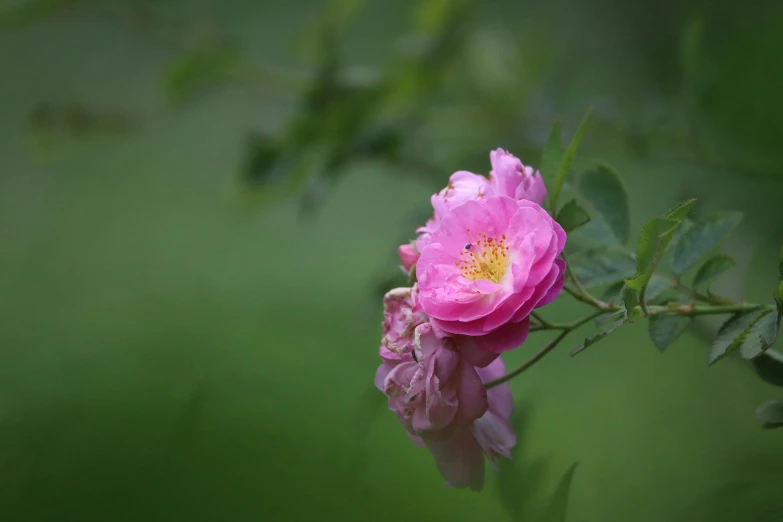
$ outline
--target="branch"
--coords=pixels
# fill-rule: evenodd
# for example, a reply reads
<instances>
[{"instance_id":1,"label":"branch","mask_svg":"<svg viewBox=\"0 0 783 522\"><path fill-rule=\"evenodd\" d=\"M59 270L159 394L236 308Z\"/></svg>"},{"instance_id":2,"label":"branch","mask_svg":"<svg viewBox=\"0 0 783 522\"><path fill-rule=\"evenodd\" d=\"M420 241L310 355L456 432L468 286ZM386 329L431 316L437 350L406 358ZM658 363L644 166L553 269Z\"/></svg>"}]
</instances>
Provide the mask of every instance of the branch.
<instances>
[{"instance_id":1,"label":"branch","mask_svg":"<svg viewBox=\"0 0 783 522\"><path fill-rule=\"evenodd\" d=\"M542 319L537 313L534 318L542 323L541 324L531 328L531 332L546 330L573 330L585 324L605 312L604 310L598 310L578 320L568 323L551 323Z\"/></svg>"},{"instance_id":2,"label":"branch","mask_svg":"<svg viewBox=\"0 0 783 522\"><path fill-rule=\"evenodd\" d=\"M562 330L559 335L532 357L516 369L497 379L488 382L483 385L488 389L501 384L510 380L533 366L551 351L571 332L607 311L603 309L599 309L578 320L568 323L550 323L536 313L530 314L541 324L531 327L531 332L547 330ZM660 315L679 315L689 317L708 315L718 315L740 313L764 308L774 310L775 306L767 305L737 303L729 305L692 306L673 303L665 306L654 305L647 307L647 316ZM608 309L615 309L615 306Z\"/></svg>"},{"instance_id":3,"label":"branch","mask_svg":"<svg viewBox=\"0 0 783 522\"><path fill-rule=\"evenodd\" d=\"M599 310L571 323L563 324L546 323L549 327L543 327L544 320L536 317L542 323L542 327L530 331L537 331L543 329L559 329L563 331L552 341L527 361L511 372L497 379L485 383L484 386L488 389L506 382L525 371L534 365L557 346L566 336L574 330L585 324L599 315L603 314L604 310Z\"/></svg>"},{"instance_id":4,"label":"branch","mask_svg":"<svg viewBox=\"0 0 783 522\"><path fill-rule=\"evenodd\" d=\"M729 305L705 306L702 307L677 304L672 304L665 306L652 306L648 307L649 315L679 315L689 317L708 315L716 315L731 314L745 312L763 308L773 310L776 308L771 305L764 305L748 303L738 303Z\"/></svg>"},{"instance_id":5,"label":"branch","mask_svg":"<svg viewBox=\"0 0 783 522\"><path fill-rule=\"evenodd\" d=\"M571 330L564 330L552 341L526 362L516 369L500 378L485 383L484 386L488 389L508 381L531 367L544 357L548 353L552 350L569 334Z\"/></svg>"}]
</instances>

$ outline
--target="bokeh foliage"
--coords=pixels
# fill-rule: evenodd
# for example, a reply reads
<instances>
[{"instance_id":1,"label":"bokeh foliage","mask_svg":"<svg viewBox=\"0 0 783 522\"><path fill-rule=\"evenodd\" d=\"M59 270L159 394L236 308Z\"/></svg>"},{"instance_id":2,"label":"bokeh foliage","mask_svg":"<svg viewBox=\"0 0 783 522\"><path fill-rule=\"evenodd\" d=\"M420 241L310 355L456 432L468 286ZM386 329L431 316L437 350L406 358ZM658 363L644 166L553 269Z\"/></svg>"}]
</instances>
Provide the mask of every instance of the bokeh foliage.
<instances>
[{"instance_id":1,"label":"bokeh foliage","mask_svg":"<svg viewBox=\"0 0 783 522\"><path fill-rule=\"evenodd\" d=\"M580 227L573 245L595 245L607 227L633 246L643 219L692 196L746 211L750 228L778 247L783 221L779 207L781 93L781 12L774 1L629 3L616 0L496 3L429 1L400 5L400 47L361 46L363 24L382 29L387 11L372 2L331 2L322 10L309 6L297 54L279 59L286 67L261 59L251 36L231 34L232 19L213 3L62 1L0 2L0 25L10 37L35 26L85 15L166 46L156 83L163 104L113 106L69 89L27 107L35 157L57 167L58 151L77 143L82 154L145 143L144 153L196 158L237 182L237 193L251 202L255 217L268 212L281 232L254 229L216 212L209 204L221 185L196 190L190 177L178 177L176 187L143 179L136 150L93 176L79 183L70 163L52 205L102 216L117 229L111 243L74 210L48 222L36 260L7 271L11 317L24 310L26 318L4 328L3 345L25 348L6 352L6 402L19 406L4 418L5 515L14 520L124 517L216 519L236 508L240 520L262 512L284 520L324 513L354 520L383 502L385 486L360 479L394 476L418 516L434 517L451 508L453 518L516 516L497 500L464 500L447 492L433 501L420 492L438 485L426 455L407 448L404 435L383 419L361 431L326 429L381 404L360 408L355 394L339 394L328 415L314 410L311 398L336 385L314 367L349 365L339 385L361 391L369 386L375 332L363 332L364 324L377 323L377 313L353 318L353 304L397 274L393 250L426 215L428 193L440 188L449 172L462 168L486 172L488 150L501 145L546 172L548 130L558 117L570 138L587 105L596 106L585 144L589 166L576 160L561 201L572 201L581 190L589 216L601 213L606 170L593 171L592 155L608 155L631 195L627 229L622 212ZM755 368L766 382L780 386L780 362L771 350L744 366L716 368L715 378L675 369L687 364L689 347L703 365L707 349L686 333L666 349L666 365L621 354L650 341L619 332L620 340L600 345L615 358L592 353L513 388L518 395L536 385L552 394L541 402L524 448L550 457L510 462L534 494L532 513L541 513L573 459L587 459L574 474L575 505L593 513L590 520L666 519L734 521L774 519L781 475L755 462L716 462L723 438L742 440L756 404L738 391L742 369ZM260 109L218 164L192 150L213 137L206 131L187 144L162 131L154 135L160 146L134 140L169 118L185 118L226 91L286 109L278 126ZM673 488L629 499L629 491L654 474L643 454L656 454L663 462L694 438L703 438L704 470L718 470L728 484L709 496L703 488L682 493ZM640 463L621 472L592 445L569 438L581 394L591 395L593 437L631 446ZM120 278L114 270L138 284L150 302L117 315L78 283L83 280L111 288ZM595 266L614 269L591 289L636 275L636 260L623 248L609 250L609 262L588 247L572 253L586 279ZM395 205L351 204L345 186L358 184L356 168L383 172L392 179L364 185L353 197L409 197L395 215ZM350 223L335 214L352 210L365 216L384 211L395 218L349 243L339 238ZM27 174L13 150L4 171L5 215L29 216L14 205ZM309 248L320 250L319 274L341 282L320 291L339 295L345 306L335 311L305 288L319 288ZM654 367L656 384L626 404L602 387L634 387L644 369ZM9 259L22 259L37 239L10 235L17 221L4 220ZM312 233L287 223L297 214L284 208L292 199L315 217ZM312 370L285 353L293 346L315 346ZM297 497L279 494L298 483L317 507L309 512ZM564 372L584 388L560 392L551 386ZM696 433L694 416L707 404L713 425ZM761 461L776 462L768 444L752 438ZM122 357L90 356L86 347L113 347ZM676 422L655 411L692 405ZM757 281L755 300L769 299L769 280ZM667 283L653 276L646 285L649 299ZM713 212L708 203L690 214L695 223ZM352 251L361 268L344 267L343 251ZM125 173L125 185L99 178L114 171ZM681 439L664 448L651 433L660 438L675 432ZM380 440L389 445L390 459L376 457ZM293 316L306 316L314 335L304 331ZM392 507L387 517L412 516L404 507ZM627 168L632 161L657 166L646 171ZM249 353L233 366L225 353ZM584 499L591 494L607 503L600 509ZM303 394L291 400L290 375ZM697 405L688 401L708 393L716 398ZM516 483L501 471L500 490ZM179 169L199 169L195 160L176 164ZM279 408L264 405L281 396L289 397ZM568 520L581 520L582 511L570 507ZM326 351L349 353L338 364ZM652 187L663 194L644 206ZM115 216L112 204L125 208L129 216ZM292 252L269 255L281 243ZM724 453L746 451L727 442ZM602 486L589 474L603 469ZM279 278L298 278L299 290ZM754 195L730 205L745 190ZM610 430L636 439L617 440ZM35 380L53 383L48 393ZM700 504L682 515L681 505ZM48 288L21 282L37 279ZM719 325L705 325L711 337ZM218 377L203 368L220 367Z\"/></svg>"}]
</instances>

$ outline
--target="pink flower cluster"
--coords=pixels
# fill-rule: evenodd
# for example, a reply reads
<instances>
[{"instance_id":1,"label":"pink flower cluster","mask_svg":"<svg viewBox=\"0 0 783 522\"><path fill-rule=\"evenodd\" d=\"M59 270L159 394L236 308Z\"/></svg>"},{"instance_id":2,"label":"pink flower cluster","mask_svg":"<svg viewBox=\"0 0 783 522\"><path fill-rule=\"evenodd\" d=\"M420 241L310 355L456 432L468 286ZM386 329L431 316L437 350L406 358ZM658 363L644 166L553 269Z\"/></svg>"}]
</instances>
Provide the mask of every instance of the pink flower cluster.
<instances>
[{"instance_id":1,"label":"pink flower cluster","mask_svg":"<svg viewBox=\"0 0 783 522\"><path fill-rule=\"evenodd\" d=\"M554 300L563 288L565 264L559 257L567 239L564 231L541 206L547 192L540 174L503 149L490 152L491 170L487 177L460 170L450 177L448 186L431 198L433 217L417 230L418 239L397 249L404 269L418 278L413 287L391 290L384 298L385 321L380 355L383 361L374 384L388 397L389 408L396 413L414 444L429 448L447 485L481 490L484 478L484 454L492 463L499 454L508 458L517 438L509 421L514 406L508 383L486 389L484 384L505 375L505 366L499 355L522 344L528 335L530 312Z\"/></svg>"}]
</instances>

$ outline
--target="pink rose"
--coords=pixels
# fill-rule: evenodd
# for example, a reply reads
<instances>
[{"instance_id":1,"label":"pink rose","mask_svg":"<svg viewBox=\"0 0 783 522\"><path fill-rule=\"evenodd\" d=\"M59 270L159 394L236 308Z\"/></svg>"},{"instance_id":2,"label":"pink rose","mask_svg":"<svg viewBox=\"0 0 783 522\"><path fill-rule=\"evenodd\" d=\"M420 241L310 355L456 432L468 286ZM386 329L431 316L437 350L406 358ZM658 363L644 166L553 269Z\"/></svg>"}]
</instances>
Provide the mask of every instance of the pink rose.
<instances>
[{"instance_id":1,"label":"pink rose","mask_svg":"<svg viewBox=\"0 0 783 522\"><path fill-rule=\"evenodd\" d=\"M414 244L408 244L400 245L398 248L398 254L402 263L402 267L408 274L416 263L420 255Z\"/></svg>"},{"instance_id":2,"label":"pink rose","mask_svg":"<svg viewBox=\"0 0 783 522\"><path fill-rule=\"evenodd\" d=\"M538 204L525 200L517 201L507 196L493 196L479 200L472 200L456 207L443 217L417 262L418 303L434 325L449 333L471 336L481 350L500 353L518 346L526 339L529 328L529 315L533 309L549 303L559 295L564 283L565 262L557 258L565 246L566 233Z\"/></svg>"},{"instance_id":3,"label":"pink rose","mask_svg":"<svg viewBox=\"0 0 783 522\"><path fill-rule=\"evenodd\" d=\"M490 458L498 454L506 455L516 442L512 427L510 436L506 429L511 409L511 397L507 384L488 391L484 388L482 379L494 378L505 371L501 360L497 359L483 369L475 367L465 353L474 349L470 343L462 346L453 338L445 337L430 324L425 323L415 327L415 350L396 359L386 359L377 371L375 385L388 396L389 409L395 412L414 443L428 448L434 456L437 466L449 486L479 490L483 487L484 469L482 450Z\"/></svg>"},{"instance_id":4,"label":"pink rose","mask_svg":"<svg viewBox=\"0 0 783 522\"><path fill-rule=\"evenodd\" d=\"M397 288L390 291L384 296L384 313L382 347L389 352L388 358L399 358L400 355L412 352L414 348L414 333L416 326L428 321L427 317L414 302L417 291L417 287L412 288Z\"/></svg>"},{"instance_id":5,"label":"pink rose","mask_svg":"<svg viewBox=\"0 0 783 522\"><path fill-rule=\"evenodd\" d=\"M528 166L524 166L518 158L503 149L496 149L489 154L492 167L489 175L491 188L496 195L504 195L519 200L528 200L540 204L546 199L547 192L541 173Z\"/></svg>"}]
</instances>

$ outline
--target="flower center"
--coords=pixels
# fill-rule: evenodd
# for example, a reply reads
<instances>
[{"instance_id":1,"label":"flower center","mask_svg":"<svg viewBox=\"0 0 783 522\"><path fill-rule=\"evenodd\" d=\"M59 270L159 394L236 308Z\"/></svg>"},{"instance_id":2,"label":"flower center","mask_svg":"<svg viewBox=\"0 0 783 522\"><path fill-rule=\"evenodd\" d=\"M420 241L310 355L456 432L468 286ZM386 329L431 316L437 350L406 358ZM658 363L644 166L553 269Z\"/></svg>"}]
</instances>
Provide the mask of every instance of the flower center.
<instances>
[{"instance_id":1,"label":"flower center","mask_svg":"<svg viewBox=\"0 0 783 522\"><path fill-rule=\"evenodd\" d=\"M478 241L467 243L460 253L461 258L455 264L460 270L463 277L472 281L484 279L498 284L503 275L509 258L509 247L505 245L506 236L502 235L500 239L488 236L480 232ZM470 237L470 229L468 233Z\"/></svg>"}]
</instances>

